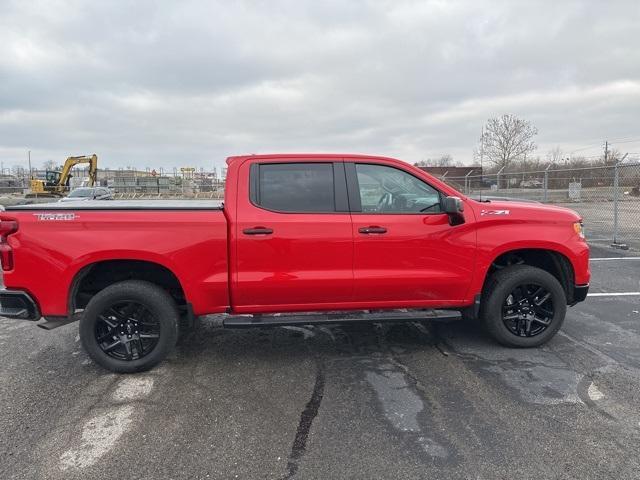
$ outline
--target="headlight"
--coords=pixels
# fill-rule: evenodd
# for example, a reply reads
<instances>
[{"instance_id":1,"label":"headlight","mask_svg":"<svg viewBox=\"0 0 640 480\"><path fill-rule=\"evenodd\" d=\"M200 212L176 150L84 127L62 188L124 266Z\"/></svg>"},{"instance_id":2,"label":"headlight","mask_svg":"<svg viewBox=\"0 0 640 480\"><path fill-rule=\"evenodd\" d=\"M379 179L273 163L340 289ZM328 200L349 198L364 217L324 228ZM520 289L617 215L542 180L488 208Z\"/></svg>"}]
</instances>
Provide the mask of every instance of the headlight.
<instances>
[{"instance_id":1,"label":"headlight","mask_svg":"<svg viewBox=\"0 0 640 480\"><path fill-rule=\"evenodd\" d=\"M579 237L583 239L585 238L584 230L582 222L577 222L573 223L574 230Z\"/></svg>"}]
</instances>

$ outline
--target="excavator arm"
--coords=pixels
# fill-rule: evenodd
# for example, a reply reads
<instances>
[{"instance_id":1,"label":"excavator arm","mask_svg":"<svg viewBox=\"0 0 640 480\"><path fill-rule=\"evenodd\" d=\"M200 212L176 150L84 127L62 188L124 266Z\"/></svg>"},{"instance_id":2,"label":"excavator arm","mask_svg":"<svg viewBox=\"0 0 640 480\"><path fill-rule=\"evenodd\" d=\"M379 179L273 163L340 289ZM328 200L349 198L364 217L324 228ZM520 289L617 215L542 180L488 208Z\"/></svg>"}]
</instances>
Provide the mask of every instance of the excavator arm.
<instances>
[{"instance_id":1,"label":"excavator arm","mask_svg":"<svg viewBox=\"0 0 640 480\"><path fill-rule=\"evenodd\" d=\"M71 170L74 166L83 163L89 163L89 186L94 186L97 178L97 155L93 154L92 156L84 156L68 157L63 167L57 187L61 191L68 187L67 182L69 181Z\"/></svg>"}]
</instances>

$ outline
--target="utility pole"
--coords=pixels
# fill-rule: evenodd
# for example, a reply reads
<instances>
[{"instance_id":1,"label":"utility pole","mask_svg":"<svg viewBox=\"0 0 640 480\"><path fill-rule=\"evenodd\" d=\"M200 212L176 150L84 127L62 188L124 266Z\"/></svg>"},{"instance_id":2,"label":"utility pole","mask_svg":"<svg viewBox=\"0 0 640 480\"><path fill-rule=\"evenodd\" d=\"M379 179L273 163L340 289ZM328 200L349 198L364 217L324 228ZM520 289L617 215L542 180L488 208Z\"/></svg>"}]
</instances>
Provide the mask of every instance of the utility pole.
<instances>
[{"instance_id":1,"label":"utility pole","mask_svg":"<svg viewBox=\"0 0 640 480\"><path fill-rule=\"evenodd\" d=\"M28 159L29 175L29 179L33 179L32 178L31 161L30 150L28 150Z\"/></svg>"},{"instance_id":2,"label":"utility pole","mask_svg":"<svg viewBox=\"0 0 640 480\"><path fill-rule=\"evenodd\" d=\"M606 165L608 158L608 141L605 141L604 157L605 165Z\"/></svg>"}]
</instances>

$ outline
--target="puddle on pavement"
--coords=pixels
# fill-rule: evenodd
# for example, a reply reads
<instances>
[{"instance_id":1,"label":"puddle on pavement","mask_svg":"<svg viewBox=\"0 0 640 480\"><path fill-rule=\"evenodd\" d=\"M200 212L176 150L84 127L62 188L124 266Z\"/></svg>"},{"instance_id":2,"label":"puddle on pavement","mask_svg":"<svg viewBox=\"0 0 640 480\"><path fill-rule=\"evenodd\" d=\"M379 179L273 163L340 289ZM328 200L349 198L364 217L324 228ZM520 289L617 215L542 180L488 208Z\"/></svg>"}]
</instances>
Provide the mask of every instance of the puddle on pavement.
<instances>
[{"instance_id":1,"label":"puddle on pavement","mask_svg":"<svg viewBox=\"0 0 640 480\"><path fill-rule=\"evenodd\" d=\"M454 339L450 337L448 341L451 345L453 350L472 367L497 376L501 382L517 392L522 400L531 403L543 405L561 404L566 403L573 404L582 402L578 394L578 385L584 376L569 366L556 354L543 348L527 349L511 349L491 344L478 338L460 336Z\"/></svg>"},{"instance_id":2,"label":"puddle on pavement","mask_svg":"<svg viewBox=\"0 0 640 480\"><path fill-rule=\"evenodd\" d=\"M420 449L433 458L444 459L450 457L450 450L435 439L429 436L429 430L422 426L419 420L419 415L426 409L422 398L416 389L415 385L400 368L392 363L382 363L374 365L368 361L363 361L367 368L365 372L365 379L375 393L386 419L394 429L408 436Z\"/></svg>"}]
</instances>

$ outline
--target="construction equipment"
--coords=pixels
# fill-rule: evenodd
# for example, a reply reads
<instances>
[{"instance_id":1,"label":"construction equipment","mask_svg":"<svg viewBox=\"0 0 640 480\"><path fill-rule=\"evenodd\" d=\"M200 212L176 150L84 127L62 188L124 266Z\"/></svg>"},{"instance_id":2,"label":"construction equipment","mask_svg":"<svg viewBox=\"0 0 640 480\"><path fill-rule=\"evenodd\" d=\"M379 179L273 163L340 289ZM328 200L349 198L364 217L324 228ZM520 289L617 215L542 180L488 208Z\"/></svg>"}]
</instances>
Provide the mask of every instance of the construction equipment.
<instances>
[{"instance_id":1,"label":"construction equipment","mask_svg":"<svg viewBox=\"0 0 640 480\"><path fill-rule=\"evenodd\" d=\"M97 174L97 155L93 154L92 156L82 156L68 157L61 171L45 171L45 179L36 179L32 178L30 181L30 193L26 195L28 198L37 197L62 197L69 190L72 168L79 164L89 164L88 179L88 186L92 187L96 184Z\"/></svg>"}]
</instances>

